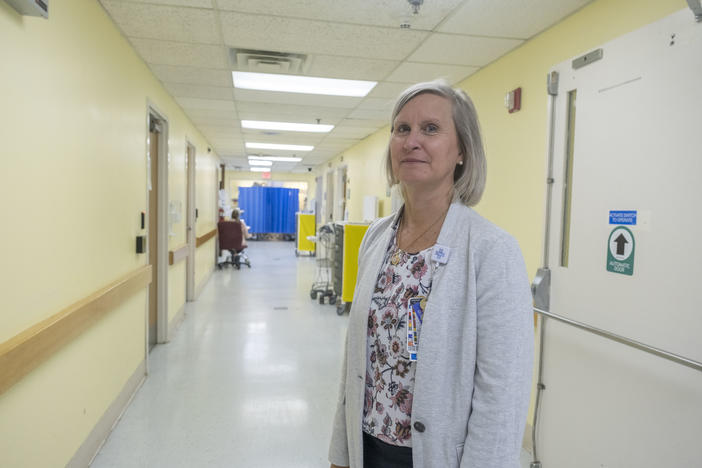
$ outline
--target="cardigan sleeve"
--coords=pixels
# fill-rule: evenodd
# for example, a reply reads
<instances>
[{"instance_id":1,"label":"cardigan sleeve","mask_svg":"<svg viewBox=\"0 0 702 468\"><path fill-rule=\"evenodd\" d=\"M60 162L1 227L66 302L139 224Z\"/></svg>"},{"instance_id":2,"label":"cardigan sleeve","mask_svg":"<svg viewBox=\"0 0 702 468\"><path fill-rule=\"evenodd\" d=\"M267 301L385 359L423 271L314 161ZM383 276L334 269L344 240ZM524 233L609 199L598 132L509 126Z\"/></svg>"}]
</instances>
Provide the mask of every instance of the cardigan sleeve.
<instances>
[{"instance_id":1,"label":"cardigan sleeve","mask_svg":"<svg viewBox=\"0 0 702 468\"><path fill-rule=\"evenodd\" d=\"M349 466L349 454L346 423L345 401L346 389L347 355L348 335L344 347L344 357L342 363L342 367L337 406L332 428L332 432L328 458L331 463L340 466Z\"/></svg>"},{"instance_id":2,"label":"cardigan sleeve","mask_svg":"<svg viewBox=\"0 0 702 468\"><path fill-rule=\"evenodd\" d=\"M516 240L506 235L490 245L481 259L473 259L476 263L477 328L476 361L472 402L472 411L468 421L468 432L461 461L460 468L519 468L519 458L530 393L534 344L531 294L523 258Z\"/></svg>"}]
</instances>

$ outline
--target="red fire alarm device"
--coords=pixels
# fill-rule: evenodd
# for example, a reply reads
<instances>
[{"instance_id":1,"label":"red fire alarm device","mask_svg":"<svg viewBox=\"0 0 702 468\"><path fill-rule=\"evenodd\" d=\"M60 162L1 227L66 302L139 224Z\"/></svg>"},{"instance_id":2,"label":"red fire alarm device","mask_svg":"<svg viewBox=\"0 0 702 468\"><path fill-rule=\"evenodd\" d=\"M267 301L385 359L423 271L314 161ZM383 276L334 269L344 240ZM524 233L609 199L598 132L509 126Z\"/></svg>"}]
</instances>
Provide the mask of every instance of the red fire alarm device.
<instances>
[{"instance_id":1,"label":"red fire alarm device","mask_svg":"<svg viewBox=\"0 0 702 468\"><path fill-rule=\"evenodd\" d=\"M509 92L505 97L505 105L507 108L509 113L513 113L521 109L521 86Z\"/></svg>"}]
</instances>

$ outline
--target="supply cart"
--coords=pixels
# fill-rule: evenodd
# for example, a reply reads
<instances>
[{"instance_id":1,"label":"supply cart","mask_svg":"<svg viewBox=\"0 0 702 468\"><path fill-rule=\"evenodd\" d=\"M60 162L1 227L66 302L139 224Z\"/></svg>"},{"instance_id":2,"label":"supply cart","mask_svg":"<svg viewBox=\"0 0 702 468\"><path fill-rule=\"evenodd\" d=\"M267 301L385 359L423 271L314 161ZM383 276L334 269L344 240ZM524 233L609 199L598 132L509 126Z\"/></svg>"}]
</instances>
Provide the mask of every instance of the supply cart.
<instances>
[{"instance_id":1,"label":"supply cart","mask_svg":"<svg viewBox=\"0 0 702 468\"><path fill-rule=\"evenodd\" d=\"M320 227L316 237L316 249L317 253L316 264L316 275L310 291L310 295L312 299L318 299L320 304L324 304L324 298L328 297L328 304L335 304L337 297L334 291L332 277L332 261L331 256L333 244L334 228L333 224L326 224Z\"/></svg>"},{"instance_id":2,"label":"supply cart","mask_svg":"<svg viewBox=\"0 0 702 468\"><path fill-rule=\"evenodd\" d=\"M296 212L296 228L296 248L295 253L297 257L303 254L311 256L315 256L315 242L314 242L308 238L315 236L315 213L310 213Z\"/></svg>"},{"instance_id":3,"label":"supply cart","mask_svg":"<svg viewBox=\"0 0 702 468\"><path fill-rule=\"evenodd\" d=\"M334 293L338 298L337 305L337 314L341 315L349 310L353 299L358 269L358 256L361 242L370 224L363 223L339 222L334 224L334 240L333 273Z\"/></svg>"}]
</instances>

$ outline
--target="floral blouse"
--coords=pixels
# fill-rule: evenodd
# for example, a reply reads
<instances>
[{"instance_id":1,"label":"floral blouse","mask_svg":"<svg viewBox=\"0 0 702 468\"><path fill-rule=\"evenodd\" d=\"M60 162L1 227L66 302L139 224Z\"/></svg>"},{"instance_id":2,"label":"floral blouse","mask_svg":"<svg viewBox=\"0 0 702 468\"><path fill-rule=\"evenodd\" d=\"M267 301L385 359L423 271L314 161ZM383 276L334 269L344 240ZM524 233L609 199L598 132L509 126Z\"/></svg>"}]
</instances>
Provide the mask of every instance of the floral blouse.
<instances>
[{"instance_id":1,"label":"floral blouse","mask_svg":"<svg viewBox=\"0 0 702 468\"><path fill-rule=\"evenodd\" d=\"M368 319L367 336L367 353L365 387L365 396L362 427L364 432L392 445L411 447L411 416L415 375L415 366L407 349L408 337L407 333L409 300L418 296L426 298L430 293L432 275L430 247L412 255L402 251L394 238L388 249L372 296ZM417 333L421 324L418 320Z\"/></svg>"}]
</instances>

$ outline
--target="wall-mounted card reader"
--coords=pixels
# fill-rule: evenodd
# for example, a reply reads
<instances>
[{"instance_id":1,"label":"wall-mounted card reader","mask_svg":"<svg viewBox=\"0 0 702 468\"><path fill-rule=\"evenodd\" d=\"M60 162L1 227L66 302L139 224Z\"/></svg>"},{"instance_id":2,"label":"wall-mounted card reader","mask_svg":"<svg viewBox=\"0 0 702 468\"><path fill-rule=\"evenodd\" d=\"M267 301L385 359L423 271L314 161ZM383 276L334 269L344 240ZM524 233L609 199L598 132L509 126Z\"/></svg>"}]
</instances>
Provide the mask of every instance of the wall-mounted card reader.
<instances>
[{"instance_id":1,"label":"wall-mounted card reader","mask_svg":"<svg viewBox=\"0 0 702 468\"><path fill-rule=\"evenodd\" d=\"M138 254L142 254L146 252L146 235L136 236L136 253Z\"/></svg>"}]
</instances>

